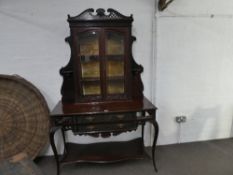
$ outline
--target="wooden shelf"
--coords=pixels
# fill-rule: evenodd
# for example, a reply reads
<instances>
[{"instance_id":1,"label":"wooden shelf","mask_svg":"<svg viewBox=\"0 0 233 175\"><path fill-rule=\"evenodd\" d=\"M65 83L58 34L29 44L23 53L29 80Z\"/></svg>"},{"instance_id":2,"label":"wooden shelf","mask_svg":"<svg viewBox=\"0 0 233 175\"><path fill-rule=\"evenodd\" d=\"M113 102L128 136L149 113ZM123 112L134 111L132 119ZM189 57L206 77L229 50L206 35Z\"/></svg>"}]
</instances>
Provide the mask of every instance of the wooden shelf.
<instances>
[{"instance_id":1,"label":"wooden shelf","mask_svg":"<svg viewBox=\"0 0 233 175\"><path fill-rule=\"evenodd\" d=\"M141 159L146 156L143 147L143 143L141 138L136 138L136 139L128 141L116 142L106 142L98 143L86 144L66 143L67 148L68 152L65 155L61 161L62 164L66 164L78 162L95 163L110 163L115 162L132 159Z\"/></svg>"}]
</instances>

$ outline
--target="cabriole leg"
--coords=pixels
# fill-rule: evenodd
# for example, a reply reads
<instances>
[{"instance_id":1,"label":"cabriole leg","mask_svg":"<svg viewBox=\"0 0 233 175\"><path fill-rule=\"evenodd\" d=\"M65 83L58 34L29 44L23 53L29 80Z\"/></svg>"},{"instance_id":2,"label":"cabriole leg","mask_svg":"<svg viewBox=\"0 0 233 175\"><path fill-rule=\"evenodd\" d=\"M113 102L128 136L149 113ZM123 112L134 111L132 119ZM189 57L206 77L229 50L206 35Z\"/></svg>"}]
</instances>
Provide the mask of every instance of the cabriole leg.
<instances>
[{"instance_id":1,"label":"cabriole leg","mask_svg":"<svg viewBox=\"0 0 233 175\"><path fill-rule=\"evenodd\" d=\"M54 138L55 132L56 132L58 128L56 127L54 127L50 129L50 142L54 155L57 167L57 175L61 174L60 173L60 164L58 155L56 147L54 142Z\"/></svg>"},{"instance_id":2,"label":"cabriole leg","mask_svg":"<svg viewBox=\"0 0 233 175\"><path fill-rule=\"evenodd\" d=\"M152 148L152 156L154 168L157 173L158 171L156 166L155 157L155 149L157 141L159 129L158 123L156 121L152 121L154 122L152 123L154 127L154 133L155 131L154 136L154 138Z\"/></svg>"}]
</instances>

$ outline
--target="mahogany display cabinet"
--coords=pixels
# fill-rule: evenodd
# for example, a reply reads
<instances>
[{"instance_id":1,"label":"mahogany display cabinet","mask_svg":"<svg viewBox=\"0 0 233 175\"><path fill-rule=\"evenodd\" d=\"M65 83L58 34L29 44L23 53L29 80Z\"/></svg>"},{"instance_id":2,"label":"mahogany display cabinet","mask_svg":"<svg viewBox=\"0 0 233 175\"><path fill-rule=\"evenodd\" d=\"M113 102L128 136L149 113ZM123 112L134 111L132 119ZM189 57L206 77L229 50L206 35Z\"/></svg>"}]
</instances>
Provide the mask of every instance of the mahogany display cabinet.
<instances>
[{"instance_id":1,"label":"mahogany display cabinet","mask_svg":"<svg viewBox=\"0 0 233 175\"><path fill-rule=\"evenodd\" d=\"M103 9L87 9L79 15L72 17L68 15L68 20L70 28L70 35L66 40L70 46L71 50L71 56L67 65L60 70L63 80L61 91L62 99L50 114L52 123L50 134L50 140L56 161L57 165L57 174L60 175L60 165L64 164L80 162L97 163L106 163L138 158L144 157L144 126L147 121L153 124L155 130L152 149L152 154L153 164L156 171L155 158L155 150L158 134L158 125L156 121L156 108L148 99L143 96L143 85L141 80L142 66L136 63L132 56L132 43L136 39L131 33L133 18L132 16L125 16L112 9L108 9L107 12ZM74 134L83 135L89 135L95 137L108 137L131 131L134 132L138 127L142 127L142 132L140 137L128 141L110 142L104 142L87 144L80 144L67 142L65 136L66 131L71 130ZM59 157L54 141L54 134L61 129L64 142L64 154Z\"/></svg>"}]
</instances>

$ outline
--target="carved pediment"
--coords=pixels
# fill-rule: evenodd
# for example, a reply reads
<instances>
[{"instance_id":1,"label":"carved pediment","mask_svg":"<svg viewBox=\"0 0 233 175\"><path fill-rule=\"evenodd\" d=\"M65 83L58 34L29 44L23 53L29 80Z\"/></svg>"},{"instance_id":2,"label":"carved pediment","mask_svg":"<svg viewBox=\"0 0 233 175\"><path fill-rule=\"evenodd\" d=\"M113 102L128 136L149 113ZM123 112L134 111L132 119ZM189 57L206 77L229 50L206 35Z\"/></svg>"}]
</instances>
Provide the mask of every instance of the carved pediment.
<instances>
[{"instance_id":1,"label":"carved pediment","mask_svg":"<svg viewBox=\"0 0 233 175\"><path fill-rule=\"evenodd\" d=\"M85 21L89 20L93 21L94 20L99 21L116 20L120 20L133 21L133 19L132 15L128 16L125 16L115 10L110 8L108 9L107 10L107 14L105 10L105 9L100 8L95 11L93 8L91 8L84 11L80 14L76 16L72 17L69 14L68 16L68 20L69 22L82 21L86 20Z\"/></svg>"}]
</instances>

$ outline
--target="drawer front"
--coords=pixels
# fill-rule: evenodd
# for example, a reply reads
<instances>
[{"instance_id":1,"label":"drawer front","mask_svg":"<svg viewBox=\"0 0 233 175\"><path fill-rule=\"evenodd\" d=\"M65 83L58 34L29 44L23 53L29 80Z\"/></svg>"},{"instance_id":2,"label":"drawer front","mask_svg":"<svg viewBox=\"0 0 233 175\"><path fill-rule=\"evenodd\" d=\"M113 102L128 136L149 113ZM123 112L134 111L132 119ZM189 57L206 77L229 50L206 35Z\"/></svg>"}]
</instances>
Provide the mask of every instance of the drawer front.
<instances>
[{"instance_id":1,"label":"drawer front","mask_svg":"<svg viewBox=\"0 0 233 175\"><path fill-rule=\"evenodd\" d=\"M77 117L74 119L78 121L76 122L79 124L101 123L107 123L118 122L122 121L124 122L131 121L136 119L136 114L134 113L128 113L124 114L117 114L99 115L83 116Z\"/></svg>"},{"instance_id":2,"label":"drawer front","mask_svg":"<svg viewBox=\"0 0 233 175\"><path fill-rule=\"evenodd\" d=\"M135 122L131 122L133 123L125 123L109 124L105 124L91 125L93 124L87 125L82 125L76 126L76 127L71 130L76 133L87 132L93 133L96 132L112 132L130 130L136 130L137 128L137 123Z\"/></svg>"}]
</instances>

